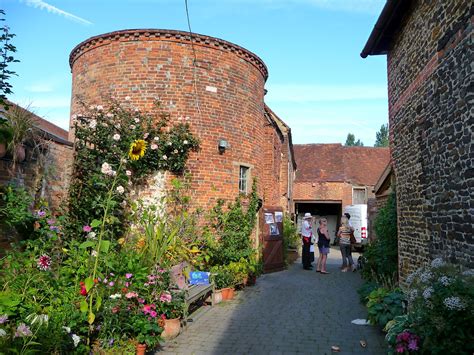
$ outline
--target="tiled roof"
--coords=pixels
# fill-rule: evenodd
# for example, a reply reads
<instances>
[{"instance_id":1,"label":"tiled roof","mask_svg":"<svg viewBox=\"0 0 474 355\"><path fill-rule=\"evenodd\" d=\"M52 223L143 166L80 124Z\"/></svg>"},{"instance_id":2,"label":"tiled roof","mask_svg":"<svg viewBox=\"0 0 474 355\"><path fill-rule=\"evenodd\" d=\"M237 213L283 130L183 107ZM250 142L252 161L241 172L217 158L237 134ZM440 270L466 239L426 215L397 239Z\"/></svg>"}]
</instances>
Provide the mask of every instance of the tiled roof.
<instances>
[{"instance_id":1,"label":"tiled roof","mask_svg":"<svg viewBox=\"0 0 474 355\"><path fill-rule=\"evenodd\" d=\"M355 184L374 186L390 160L390 153L389 148L359 147L349 147L338 144L306 144L304 145L294 145L294 149L297 166L296 177L295 182L349 182Z\"/></svg>"}]
</instances>

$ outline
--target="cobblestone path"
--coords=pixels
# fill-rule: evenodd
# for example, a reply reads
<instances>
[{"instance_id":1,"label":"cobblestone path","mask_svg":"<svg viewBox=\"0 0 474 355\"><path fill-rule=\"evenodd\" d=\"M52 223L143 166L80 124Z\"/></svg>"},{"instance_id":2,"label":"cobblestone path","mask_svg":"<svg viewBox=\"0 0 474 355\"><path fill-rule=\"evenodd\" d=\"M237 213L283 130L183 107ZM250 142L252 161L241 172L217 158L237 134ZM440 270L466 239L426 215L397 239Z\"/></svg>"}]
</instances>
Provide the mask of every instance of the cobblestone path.
<instances>
[{"instance_id":1,"label":"cobblestone path","mask_svg":"<svg viewBox=\"0 0 474 355\"><path fill-rule=\"evenodd\" d=\"M329 275L303 270L300 263L295 263L286 271L264 275L257 280L257 285L239 292L235 300L221 303L198 314L187 330L175 339L168 342L159 353L170 354L294 354L298 353L311 354L386 354L383 333L375 327L354 325L350 321L357 318L366 318L366 310L359 302L356 290L363 283L358 272L340 273L340 252L332 248L328 262ZM332 353L331 348L334 344L340 347L340 353ZM360 346L359 340L365 340L367 344L366 349Z\"/></svg>"}]
</instances>

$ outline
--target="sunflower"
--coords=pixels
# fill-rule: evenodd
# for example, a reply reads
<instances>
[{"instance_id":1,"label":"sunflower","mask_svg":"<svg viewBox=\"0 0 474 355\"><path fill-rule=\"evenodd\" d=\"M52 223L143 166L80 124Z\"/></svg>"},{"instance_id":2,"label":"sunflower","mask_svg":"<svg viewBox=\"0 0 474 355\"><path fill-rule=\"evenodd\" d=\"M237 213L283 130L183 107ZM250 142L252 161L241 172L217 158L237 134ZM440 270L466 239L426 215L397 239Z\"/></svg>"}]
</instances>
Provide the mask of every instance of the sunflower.
<instances>
[{"instance_id":1,"label":"sunflower","mask_svg":"<svg viewBox=\"0 0 474 355\"><path fill-rule=\"evenodd\" d=\"M141 158L145 154L146 148L146 143L143 139L138 139L133 142L130 147L128 155L133 160L137 160Z\"/></svg>"}]
</instances>

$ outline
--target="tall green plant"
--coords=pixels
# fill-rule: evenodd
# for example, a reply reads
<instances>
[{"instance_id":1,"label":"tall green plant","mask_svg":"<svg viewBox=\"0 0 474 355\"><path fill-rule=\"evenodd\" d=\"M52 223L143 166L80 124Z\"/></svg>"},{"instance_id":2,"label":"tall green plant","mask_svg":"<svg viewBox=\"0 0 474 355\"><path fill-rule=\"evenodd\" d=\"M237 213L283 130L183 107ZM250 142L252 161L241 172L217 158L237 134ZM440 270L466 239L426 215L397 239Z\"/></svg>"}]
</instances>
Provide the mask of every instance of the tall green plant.
<instances>
[{"instance_id":1,"label":"tall green plant","mask_svg":"<svg viewBox=\"0 0 474 355\"><path fill-rule=\"evenodd\" d=\"M16 35L11 33L8 26L5 25L0 27L0 105L5 106L8 111L8 105L6 101L7 95L12 94L12 86L9 82L9 80L12 75L16 75L16 73L8 68L9 64L19 61L15 59L12 54L16 52L16 47L10 42ZM0 22L4 22L5 11L0 9Z\"/></svg>"},{"instance_id":2,"label":"tall green plant","mask_svg":"<svg viewBox=\"0 0 474 355\"><path fill-rule=\"evenodd\" d=\"M381 284L394 283L397 277L398 263L398 251L397 220L396 196L393 192L388 198L384 207L380 209L375 220L376 239L368 245L364 253L364 259L365 263L362 272L364 279L371 281L375 281Z\"/></svg>"}]
</instances>

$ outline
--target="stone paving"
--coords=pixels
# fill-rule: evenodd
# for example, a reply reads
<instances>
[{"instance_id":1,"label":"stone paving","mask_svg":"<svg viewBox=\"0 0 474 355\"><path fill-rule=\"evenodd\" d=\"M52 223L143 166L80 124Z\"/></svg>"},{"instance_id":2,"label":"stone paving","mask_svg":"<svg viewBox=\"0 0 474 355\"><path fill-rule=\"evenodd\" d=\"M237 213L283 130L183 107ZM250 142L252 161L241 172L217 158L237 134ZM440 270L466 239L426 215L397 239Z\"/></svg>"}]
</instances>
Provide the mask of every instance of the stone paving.
<instances>
[{"instance_id":1,"label":"stone paving","mask_svg":"<svg viewBox=\"0 0 474 355\"><path fill-rule=\"evenodd\" d=\"M358 272L340 273L340 252L336 249L332 249L328 261L329 276L310 271L304 271L298 261L285 271L264 275L257 280L257 285L238 292L235 300L221 303L198 314L187 330L175 339L168 342L159 353L170 354L338 354L386 354L383 334L378 328L351 324L351 320L358 318L366 318L366 310L359 302L356 290L363 283ZM340 353L330 351L333 344L340 347ZM359 340L365 340L367 344L366 349L360 346Z\"/></svg>"}]
</instances>

